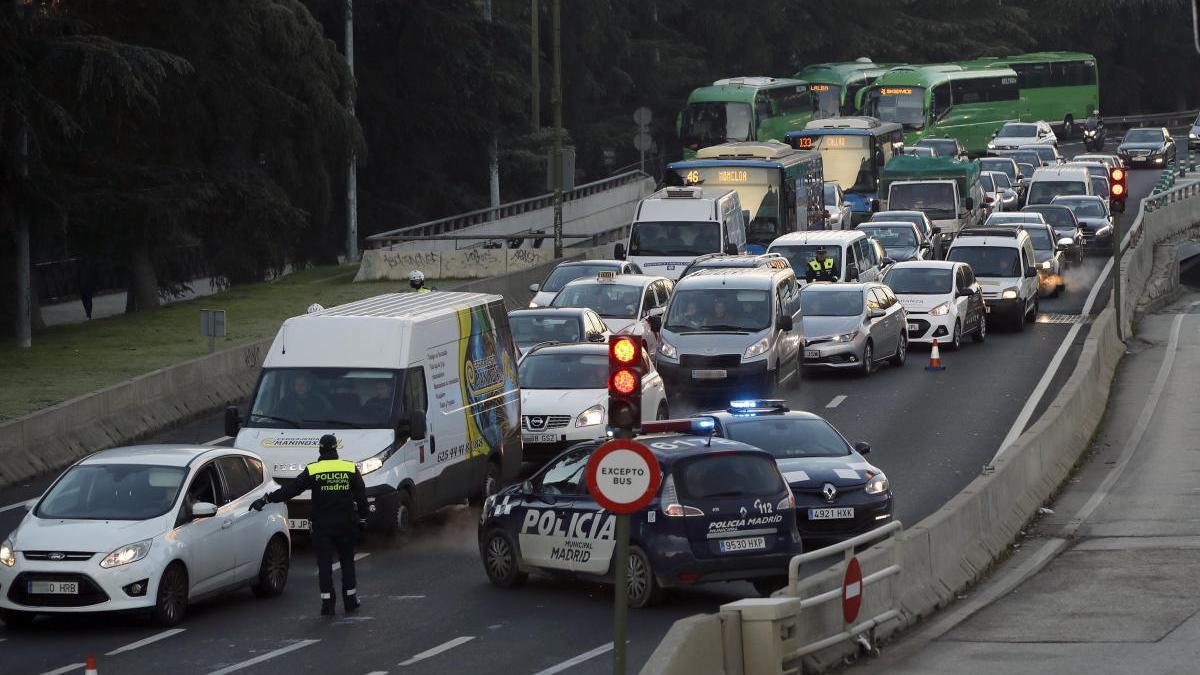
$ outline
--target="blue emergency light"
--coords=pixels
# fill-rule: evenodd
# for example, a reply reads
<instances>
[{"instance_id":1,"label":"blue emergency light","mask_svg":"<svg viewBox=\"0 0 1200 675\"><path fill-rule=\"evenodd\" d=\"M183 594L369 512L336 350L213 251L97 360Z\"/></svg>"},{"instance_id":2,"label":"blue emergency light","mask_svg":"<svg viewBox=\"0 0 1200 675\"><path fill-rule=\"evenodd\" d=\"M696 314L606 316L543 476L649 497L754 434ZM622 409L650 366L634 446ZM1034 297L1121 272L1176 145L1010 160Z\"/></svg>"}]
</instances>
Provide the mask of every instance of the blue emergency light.
<instances>
[{"instance_id":1,"label":"blue emergency light","mask_svg":"<svg viewBox=\"0 0 1200 675\"><path fill-rule=\"evenodd\" d=\"M729 411L735 414L742 414L758 412L787 412L786 400L778 399L754 399L752 400L734 400L730 402Z\"/></svg>"}]
</instances>

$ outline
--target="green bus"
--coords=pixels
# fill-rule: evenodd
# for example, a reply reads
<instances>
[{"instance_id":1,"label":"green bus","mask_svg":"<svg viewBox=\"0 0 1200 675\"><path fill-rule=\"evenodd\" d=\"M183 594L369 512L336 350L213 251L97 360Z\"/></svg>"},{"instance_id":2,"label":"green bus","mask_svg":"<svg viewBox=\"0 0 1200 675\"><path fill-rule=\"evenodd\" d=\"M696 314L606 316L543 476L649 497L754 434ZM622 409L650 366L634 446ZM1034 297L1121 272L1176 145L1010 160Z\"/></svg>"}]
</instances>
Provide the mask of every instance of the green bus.
<instances>
[{"instance_id":1,"label":"green bus","mask_svg":"<svg viewBox=\"0 0 1200 675\"><path fill-rule=\"evenodd\" d=\"M929 65L905 65L892 68L861 93L861 114L889 122L896 122L904 127L906 144L912 145L927 137L957 137L970 154L983 154L994 133L1006 122L1020 120L1022 103L1015 70L994 65L986 67L957 64L933 64Z\"/></svg>"},{"instance_id":2,"label":"green bus","mask_svg":"<svg viewBox=\"0 0 1200 675\"><path fill-rule=\"evenodd\" d=\"M986 57L961 64L968 67L1007 68L1016 72L1022 99L1021 122L1046 121L1056 126L1061 123L1065 137L1073 135L1077 122L1084 121L1092 111L1099 108L1099 94L1097 62L1093 55L1079 52L1039 52L1005 57Z\"/></svg>"},{"instance_id":3,"label":"green bus","mask_svg":"<svg viewBox=\"0 0 1200 675\"><path fill-rule=\"evenodd\" d=\"M808 82L812 95L814 111L814 119L854 115L857 110L858 93L864 88L871 85L877 78L891 68L899 64L875 64L869 58L863 57L851 62L814 64L806 67L793 77Z\"/></svg>"},{"instance_id":4,"label":"green bus","mask_svg":"<svg viewBox=\"0 0 1200 675\"><path fill-rule=\"evenodd\" d=\"M783 141L788 131L801 130L812 117L812 100L807 83L801 80L764 77L740 77L718 80L710 86L700 87L692 91L683 110L677 117L677 131L683 146L683 157L689 160L701 148L728 142L777 140Z\"/></svg>"}]
</instances>

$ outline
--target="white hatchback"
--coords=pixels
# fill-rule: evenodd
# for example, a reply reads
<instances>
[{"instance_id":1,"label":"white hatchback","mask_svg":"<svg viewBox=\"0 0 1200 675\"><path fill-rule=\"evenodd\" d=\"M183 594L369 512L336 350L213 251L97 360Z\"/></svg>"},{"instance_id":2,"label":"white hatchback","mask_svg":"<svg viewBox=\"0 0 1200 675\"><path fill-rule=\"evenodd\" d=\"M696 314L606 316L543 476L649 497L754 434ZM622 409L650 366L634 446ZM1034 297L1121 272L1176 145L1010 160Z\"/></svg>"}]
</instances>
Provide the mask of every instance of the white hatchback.
<instances>
[{"instance_id":1,"label":"white hatchback","mask_svg":"<svg viewBox=\"0 0 1200 675\"><path fill-rule=\"evenodd\" d=\"M259 513L248 508L255 499L278 487L266 476L261 460L252 453L232 448L157 445L120 448L97 452L71 466L50 487L0 547L0 617L8 624L28 624L39 614L145 611L160 625L174 625L182 620L190 602L249 585L260 598L279 595L286 585L290 563L290 541L284 504L269 504Z\"/></svg>"},{"instance_id":2,"label":"white hatchback","mask_svg":"<svg viewBox=\"0 0 1200 675\"><path fill-rule=\"evenodd\" d=\"M976 342L984 342L987 334L987 315L980 284L976 281L969 265L961 262L937 261L913 261L898 263L889 270L883 281L889 286L907 311L908 340L913 343L939 341L940 345L953 351L959 348L965 335L970 334Z\"/></svg>"}]
</instances>

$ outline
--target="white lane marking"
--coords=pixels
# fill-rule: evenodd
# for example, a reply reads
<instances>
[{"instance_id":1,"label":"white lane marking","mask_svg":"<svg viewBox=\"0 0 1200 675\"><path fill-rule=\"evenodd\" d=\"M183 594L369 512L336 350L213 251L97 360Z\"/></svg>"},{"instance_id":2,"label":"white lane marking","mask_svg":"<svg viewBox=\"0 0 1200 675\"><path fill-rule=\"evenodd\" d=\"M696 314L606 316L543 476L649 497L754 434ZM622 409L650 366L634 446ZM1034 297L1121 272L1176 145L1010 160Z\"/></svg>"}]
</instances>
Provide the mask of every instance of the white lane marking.
<instances>
[{"instance_id":1,"label":"white lane marking","mask_svg":"<svg viewBox=\"0 0 1200 675\"><path fill-rule=\"evenodd\" d=\"M399 664L401 666L407 666L432 657L450 650L475 639L475 636L460 636L430 649L420 653Z\"/></svg>"},{"instance_id":2,"label":"white lane marking","mask_svg":"<svg viewBox=\"0 0 1200 675\"><path fill-rule=\"evenodd\" d=\"M34 503L38 500L35 499L31 499L29 500L12 504L0 508L0 512L5 512L11 510L25 507Z\"/></svg>"},{"instance_id":3,"label":"white lane marking","mask_svg":"<svg viewBox=\"0 0 1200 675\"><path fill-rule=\"evenodd\" d=\"M170 637L185 631L187 629L178 628L167 630L138 641L128 644L106 653L105 656L113 656L118 654L135 650L142 647Z\"/></svg>"},{"instance_id":4,"label":"white lane marking","mask_svg":"<svg viewBox=\"0 0 1200 675\"><path fill-rule=\"evenodd\" d=\"M424 595L397 595L393 596L389 596L390 599L397 600L404 600L423 599L427 597Z\"/></svg>"},{"instance_id":5,"label":"white lane marking","mask_svg":"<svg viewBox=\"0 0 1200 675\"><path fill-rule=\"evenodd\" d=\"M208 675L224 675L244 669L251 666L300 649L317 643L321 640L315 639L308 639L299 641L286 647L262 654L251 659L208 673Z\"/></svg>"},{"instance_id":6,"label":"white lane marking","mask_svg":"<svg viewBox=\"0 0 1200 675\"><path fill-rule=\"evenodd\" d=\"M606 644L574 657L568 660L538 672L534 675L554 675L569 669L586 661L611 651L614 647L614 643L610 642Z\"/></svg>"},{"instance_id":7,"label":"white lane marking","mask_svg":"<svg viewBox=\"0 0 1200 675\"><path fill-rule=\"evenodd\" d=\"M355 555L353 559L357 562L370 555L370 552L360 552ZM331 569L334 570L339 570L341 566L340 562L334 563Z\"/></svg>"},{"instance_id":8,"label":"white lane marking","mask_svg":"<svg viewBox=\"0 0 1200 675\"><path fill-rule=\"evenodd\" d=\"M388 675L388 671L371 671L373 672L366 674L369 675Z\"/></svg>"},{"instance_id":9,"label":"white lane marking","mask_svg":"<svg viewBox=\"0 0 1200 675\"><path fill-rule=\"evenodd\" d=\"M85 663L76 663L43 673L41 675L61 675L87 667Z\"/></svg>"},{"instance_id":10,"label":"white lane marking","mask_svg":"<svg viewBox=\"0 0 1200 675\"><path fill-rule=\"evenodd\" d=\"M824 407L829 408L837 408L841 403L847 399L847 395L837 395Z\"/></svg>"},{"instance_id":11,"label":"white lane marking","mask_svg":"<svg viewBox=\"0 0 1200 675\"><path fill-rule=\"evenodd\" d=\"M214 446L224 442L233 438L234 437L228 436L221 436L221 437L202 443L202 445L207 446Z\"/></svg>"}]
</instances>

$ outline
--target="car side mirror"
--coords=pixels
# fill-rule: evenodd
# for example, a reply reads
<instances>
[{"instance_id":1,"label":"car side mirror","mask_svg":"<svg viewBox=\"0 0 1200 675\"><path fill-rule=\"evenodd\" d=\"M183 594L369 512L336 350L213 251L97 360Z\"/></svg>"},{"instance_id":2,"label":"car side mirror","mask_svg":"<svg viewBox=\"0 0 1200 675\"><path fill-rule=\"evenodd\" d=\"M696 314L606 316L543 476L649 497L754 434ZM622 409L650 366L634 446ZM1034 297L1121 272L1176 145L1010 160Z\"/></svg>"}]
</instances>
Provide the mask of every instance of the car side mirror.
<instances>
[{"instance_id":1,"label":"car side mirror","mask_svg":"<svg viewBox=\"0 0 1200 675\"><path fill-rule=\"evenodd\" d=\"M529 285L529 291L534 294L538 293L538 292L540 288L540 284L534 283Z\"/></svg>"},{"instance_id":2,"label":"car side mirror","mask_svg":"<svg viewBox=\"0 0 1200 675\"><path fill-rule=\"evenodd\" d=\"M427 430L426 410L417 408L419 409L414 410L408 423L410 440L422 440L426 438Z\"/></svg>"},{"instance_id":3,"label":"car side mirror","mask_svg":"<svg viewBox=\"0 0 1200 675\"><path fill-rule=\"evenodd\" d=\"M662 327L662 319L661 315L657 314L648 317L648 323L651 330L656 333L660 332Z\"/></svg>"},{"instance_id":4,"label":"car side mirror","mask_svg":"<svg viewBox=\"0 0 1200 675\"><path fill-rule=\"evenodd\" d=\"M1027 266L1025 272L1025 277L1037 277L1037 268L1034 266Z\"/></svg>"},{"instance_id":5,"label":"car side mirror","mask_svg":"<svg viewBox=\"0 0 1200 675\"><path fill-rule=\"evenodd\" d=\"M626 257L626 249L624 243L616 243L614 246L614 258L618 260L624 260Z\"/></svg>"},{"instance_id":6,"label":"car side mirror","mask_svg":"<svg viewBox=\"0 0 1200 675\"><path fill-rule=\"evenodd\" d=\"M886 314L886 310L879 308L872 308L869 313L869 317L873 319L878 318L883 318Z\"/></svg>"},{"instance_id":7,"label":"car side mirror","mask_svg":"<svg viewBox=\"0 0 1200 675\"><path fill-rule=\"evenodd\" d=\"M884 257L881 261L881 265L886 266L893 265L897 262L895 260L889 257Z\"/></svg>"},{"instance_id":8,"label":"car side mirror","mask_svg":"<svg viewBox=\"0 0 1200 675\"><path fill-rule=\"evenodd\" d=\"M191 517L194 519L207 518L215 516L217 512L217 506L208 502L197 502L191 506Z\"/></svg>"},{"instance_id":9,"label":"car side mirror","mask_svg":"<svg viewBox=\"0 0 1200 675\"><path fill-rule=\"evenodd\" d=\"M871 451L871 445L864 441L860 441L854 444L855 451L863 455L869 454Z\"/></svg>"},{"instance_id":10,"label":"car side mirror","mask_svg":"<svg viewBox=\"0 0 1200 675\"><path fill-rule=\"evenodd\" d=\"M242 421L240 416L240 412L237 406L229 406L225 409L224 418L224 435L230 437L236 437Z\"/></svg>"},{"instance_id":11,"label":"car side mirror","mask_svg":"<svg viewBox=\"0 0 1200 675\"><path fill-rule=\"evenodd\" d=\"M1068 249L1074 245L1074 240L1069 237L1063 237L1058 240L1057 244L1060 249Z\"/></svg>"},{"instance_id":12,"label":"car side mirror","mask_svg":"<svg viewBox=\"0 0 1200 675\"><path fill-rule=\"evenodd\" d=\"M792 316L786 314L781 316L780 316L777 323L780 330L787 332L794 330L794 320Z\"/></svg>"}]
</instances>

